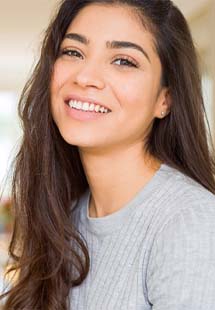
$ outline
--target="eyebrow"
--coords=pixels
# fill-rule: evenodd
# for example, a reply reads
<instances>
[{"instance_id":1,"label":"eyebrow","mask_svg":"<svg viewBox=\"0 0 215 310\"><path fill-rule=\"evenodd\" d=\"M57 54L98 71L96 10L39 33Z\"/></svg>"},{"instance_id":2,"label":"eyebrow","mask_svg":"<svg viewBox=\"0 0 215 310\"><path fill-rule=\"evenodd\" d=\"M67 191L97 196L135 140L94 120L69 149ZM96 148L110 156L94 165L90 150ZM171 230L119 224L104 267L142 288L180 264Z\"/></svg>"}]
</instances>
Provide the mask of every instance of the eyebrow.
<instances>
[{"instance_id":1,"label":"eyebrow","mask_svg":"<svg viewBox=\"0 0 215 310\"><path fill-rule=\"evenodd\" d=\"M110 49L128 48L132 48L137 50L141 52L147 59L151 64L150 58L144 49L142 47L135 43L127 41L117 41L113 40L115 41L106 41L106 47ZM85 36L75 33L67 33L64 37L64 39L71 39L77 41L86 45L89 45L89 41L90 42Z\"/></svg>"}]
</instances>

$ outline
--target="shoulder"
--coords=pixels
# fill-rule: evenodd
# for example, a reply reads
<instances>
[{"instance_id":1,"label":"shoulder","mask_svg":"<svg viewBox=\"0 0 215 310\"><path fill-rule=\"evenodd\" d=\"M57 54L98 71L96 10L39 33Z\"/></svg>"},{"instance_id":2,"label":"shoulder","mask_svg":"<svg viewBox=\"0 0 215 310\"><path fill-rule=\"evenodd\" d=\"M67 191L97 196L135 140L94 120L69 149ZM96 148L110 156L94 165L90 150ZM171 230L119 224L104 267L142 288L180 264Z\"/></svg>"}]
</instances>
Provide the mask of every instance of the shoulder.
<instances>
[{"instance_id":1,"label":"shoulder","mask_svg":"<svg viewBox=\"0 0 215 310\"><path fill-rule=\"evenodd\" d=\"M173 221L182 217L186 215L187 217L187 221L193 221L197 223L199 221L214 221L215 215L215 195L205 188L200 184L189 177L185 175L179 171L166 165L164 167L164 171L168 177L168 181L163 185L165 189L162 196L162 200L165 204L164 209L166 209L166 222L164 223L164 227L172 218L172 222Z\"/></svg>"},{"instance_id":2,"label":"shoulder","mask_svg":"<svg viewBox=\"0 0 215 310\"><path fill-rule=\"evenodd\" d=\"M160 229L156 243L161 245L164 242L166 242L166 250L170 252L173 246L179 250L185 249L186 243L192 243L193 247L190 244L190 250L194 247L201 249L209 248L215 245L215 195L194 180L178 171L174 171L172 178L173 185L172 188L172 192L170 189L168 200L169 198L170 210L175 211L170 213L163 225ZM213 233L213 244L211 238Z\"/></svg>"},{"instance_id":3,"label":"shoulder","mask_svg":"<svg viewBox=\"0 0 215 310\"><path fill-rule=\"evenodd\" d=\"M161 309L209 309L215 309L215 267L213 262L215 261L215 195L188 177L179 172L171 170L171 179L173 183L168 193L167 201L171 205L170 209L175 212L169 212L168 215L156 235L153 242L150 254L147 271L147 279L148 295L150 302Z\"/></svg>"},{"instance_id":4,"label":"shoulder","mask_svg":"<svg viewBox=\"0 0 215 310\"><path fill-rule=\"evenodd\" d=\"M189 177L174 169L167 166L167 170L170 175L169 180L166 184L167 188L162 200L162 206L160 209L160 218L163 219L156 232L154 239L155 247L159 248L160 246L163 250L171 252L173 247L177 250L183 252L188 242L201 249L205 248L215 247L215 195L198 183ZM190 245L190 250L193 248Z\"/></svg>"},{"instance_id":5,"label":"shoulder","mask_svg":"<svg viewBox=\"0 0 215 310\"><path fill-rule=\"evenodd\" d=\"M161 259L165 256L171 258L183 256L191 257L195 253L199 253L199 255L209 254L213 249L215 261L215 195L198 183L175 169L165 166L166 171L169 175L168 181L162 186L166 187L165 192L160 200L160 204L159 211L156 215L155 219L156 227L153 240L151 244L150 257L151 261Z\"/></svg>"}]
</instances>

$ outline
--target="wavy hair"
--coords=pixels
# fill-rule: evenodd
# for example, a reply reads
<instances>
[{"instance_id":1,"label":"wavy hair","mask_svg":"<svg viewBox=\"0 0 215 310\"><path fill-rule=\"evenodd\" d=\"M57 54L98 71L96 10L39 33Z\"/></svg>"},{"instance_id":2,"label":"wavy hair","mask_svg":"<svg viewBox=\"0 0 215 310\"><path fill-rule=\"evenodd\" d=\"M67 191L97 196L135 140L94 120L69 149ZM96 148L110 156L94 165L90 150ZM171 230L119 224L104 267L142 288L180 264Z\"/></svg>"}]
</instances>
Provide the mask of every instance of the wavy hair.
<instances>
[{"instance_id":1,"label":"wavy hair","mask_svg":"<svg viewBox=\"0 0 215 310\"><path fill-rule=\"evenodd\" d=\"M184 16L170 0L63 0L60 5L58 11L47 29L42 46L40 58L30 79L25 85L19 102L18 111L22 123L23 135L21 146L14 160L15 166L13 173L11 194L14 208L14 227L9 249L12 265L8 272L18 273L16 279L8 290L2 294L1 299L5 297L4 310L20 309L55 310L64 310L69 309L69 293L73 287L81 284L88 274L90 261L86 242L74 225L72 216L73 202L80 198L88 187L87 181L79 154L77 146L68 144L61 136L57 127L52 118L50 106L50 83L55 62L58 56L60 45L71 22L82 8L93 3L104 5L125 5L135 12L142 23L153 35L157 52L162 66L162 78L161 85L168 86L172 100L171 112L164 119L155 119L150 133L147 138L146 148L150 154L192 178L211 192L215 193L215 182L214 177L215 165L211 150L213 145L208 143L211 136L205 122L205 111L201 86L201 79L198 66L198 61L190 31Z\"/></svg>"}]
</instances>

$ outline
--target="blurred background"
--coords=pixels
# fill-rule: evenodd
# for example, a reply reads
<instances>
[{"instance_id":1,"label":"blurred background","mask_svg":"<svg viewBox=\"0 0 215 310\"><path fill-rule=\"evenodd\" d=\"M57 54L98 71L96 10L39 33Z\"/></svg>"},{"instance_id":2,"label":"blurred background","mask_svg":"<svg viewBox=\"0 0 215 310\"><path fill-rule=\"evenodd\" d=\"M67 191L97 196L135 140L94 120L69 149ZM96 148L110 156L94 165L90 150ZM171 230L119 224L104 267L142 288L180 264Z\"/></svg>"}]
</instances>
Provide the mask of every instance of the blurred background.
<instances>
[{"instance_id":1,"label":"blurred background","mask_svg":"<svg viewBox=\"0 0 215 310\"><path fill-rule=\"evenodd\" d=\"M23 87L33 68L38 58L40 50L40 45L45 30L51 17L54 13L58 3L58 0L26 0L12 1L0 0L0 91L0 194L4 186L4 190L0 204L0 266L4 266L0 270L0 292L3 284L2 277L4 268L7 258L7 248L12 226L11 203L9 194L10 190L10 174L6 183L6 176L9 172L10 164L21 140L21 130L17 114L17 103ZM215 0L197 0L193 1L181 0L175 0L174 2L183 12L189 23L193 37L199 56L206 109L214 141L215 139L215 38L214 34L215 30Z\"/></svg>"}]
</instances>

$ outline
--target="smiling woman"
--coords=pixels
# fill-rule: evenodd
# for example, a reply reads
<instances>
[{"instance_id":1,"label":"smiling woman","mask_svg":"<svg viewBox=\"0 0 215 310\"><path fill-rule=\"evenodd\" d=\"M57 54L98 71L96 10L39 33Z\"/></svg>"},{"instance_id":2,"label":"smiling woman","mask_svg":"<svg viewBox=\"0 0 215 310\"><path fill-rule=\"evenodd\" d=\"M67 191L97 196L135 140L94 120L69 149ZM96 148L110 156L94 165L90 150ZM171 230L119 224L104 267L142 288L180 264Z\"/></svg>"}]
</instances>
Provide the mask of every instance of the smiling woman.
<instances>
[{"instance_id":1,"label":"smiling woman","mask_svg":"<svg viewBox=\"0 0 215 310\"><path fill-rule=\"evenodd\" d=\"M90 147L91 151L108 150L113 154L117 149L118 157L123 149L136 144L134 151L141 152L142 140L151 129L152 121L155 117L161 117L162 110L168 114L170 102L166 87L160 88L161 70L161 65L153 43L153 35L142 27L139 21L131 16L131 9L119 6L114 8L112 6L106 7L99 5L90 5L83 9L71 22L61 43L58 56L54 66L51 87L52 114L58 129L66 142L83 147ZM94 104L94 110L98 104L98 112L103 106L112 111L108 114L87 112L89 107L86 103ZM74 100L79 101L79 106L75 107L63 104L69 101ZM97 121L88 123L89 119ZM80 120L87 120L87 122L80 122ZM98 16L95 22L95 15Z\"/></svg>"},{"instance_id":2,"label":"smiling woman","mask_svg":"<svg viewBox=\"0 0 215 310\"><path fill-rule=\"evenodd\" d=\"M204 118L204 107L197 58L188 26L181 12L169 0L126 0L75 1L63 0L57 14L47 30L42 48L41 57L30 80L26 85L20 100L19 109L24 131L22 145L16 157L12 191L15 216L15 223L10 248L10 254L14 262L12 269L18 272L17 282L1 296L6 298L4 309L93 310L118 309L141 310L210 310L215 308L215 267L212 263L215 259L215 200L214 159L209 151Z\"/></svg>"}]
</instances>

